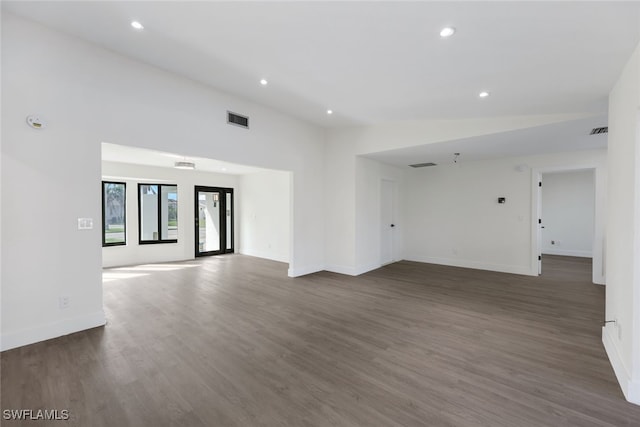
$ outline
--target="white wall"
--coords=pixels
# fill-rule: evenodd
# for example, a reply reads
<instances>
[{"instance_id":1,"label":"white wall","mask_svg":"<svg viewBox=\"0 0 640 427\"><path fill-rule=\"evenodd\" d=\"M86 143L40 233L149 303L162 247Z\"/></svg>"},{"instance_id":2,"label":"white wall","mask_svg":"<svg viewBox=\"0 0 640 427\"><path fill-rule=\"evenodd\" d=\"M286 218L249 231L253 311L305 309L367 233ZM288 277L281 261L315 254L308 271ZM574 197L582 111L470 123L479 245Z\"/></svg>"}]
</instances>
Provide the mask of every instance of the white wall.
<instances>
[{"instance_id":1,"label":"white wall","mask_svg":"<svg viewBox=\"0 0 640 427\"><path fill-rule=\"evenodd\" d=\"M101 141L171 152L179 145L182 154L293 172L291 260L289 274L298 275L323 269L324 263L324 130L286 115L224 93L11 15L3 12L2 17L2 270L2 350L103 324L101 276L102 258L100 223ZM226 125L226 110L236 111L251 117L251 130ZM26 127L25 116L40 113L48 122L48 128L37 131ZM94 230L79 231L76 224L79 217L94 218ZM69 296L69 308L58 308L58 297Z\"/></svg>"},{"instance_id":2,"label":"white wall","mask_svg":"<svg viewBox=\"0 0 640 427\"><path fill-rule=\"evenodd\" d=\"M102 247L102 263L104 267L110 267L146 263L186 260L195 258L194 213L194 185L234 188L236 200L236 220L238 211L237 207L238 187L239 177L234 175L156 167L104 161L102 165L103 180L125 182L127 186L126 200L127 240L127 246ZM139 245L138 240L138 206L137 183L175 184L178 188L178 243L147 244ZM237 247L240 224L237 220L234 234Z\"/></svg>"},{"instance_id":3,"label":"white wall","mask_svg":"<svg viewBox=\"0 0 640 427\"><path fill-rule=\"evenodd\" d=\"M407 175L407 185L405 197L406 226L405 231L405 258L409 260L530 275L537 275L537 265L532 262L534 250L531 230L535 220L532 210L532 190L535 170L547 168L572 167L579 165L591 165L597 170L600 181L605 180L606 150L571 153L465 162L411 170ZM600 214L597 227L601 237L604 229L604 215ZM601 266L594 267L594 281L601 282ZM599 211L604 209L604 196L600 195ZM506 197L506 203L500 205L497 201L498 197ZM599 243L599 257L602 258L602 239ZM517 165L528 165L524 170L517 170Z\"/></svg>"},{"instance_id":4,"label":"white wall","mask_svg":"<svg viewBox=\"0 0 640 427\"><path fill-rule=\"evenodd\" d=\"M542 175L542 216L544 229L542 231L542 253L546 254L585 257L592 257L593 251L595 203L595 178L593 170L584 170L580 171L547 173Z\"/></svg>"},{"instance_id":5,"label":"white wall","mask_svg":"<svg viewBox=\"0 0 640 427\"><path fill-rule=\"evenodd\" d=\"M362 195L363 191L370 196L380 190L376 179L369 180L371 187L363 184L367 169L358 157L373 153L411 146L435 143L479 135L484 135L526 128L584 117L584 114L562 115L518 116L476 119L446 120L415 120L328 130L325 151L325 178L324 182L329 203L341 208L327 211L325 217L324 227L327 231L324 244L326 270L348 274L359 274L376 267L374 254L378 252L378 247L372 244L374 226L378 212L364 206L373 199ZM397 236L400 240L405 233L398 231ZM391 174L397 176L398 171Z\"/></svg>"},{"instance_id":6,"label":"white wall","mask_svg":"<svg viewBox=\"0 0 640 427\"><path fill-rule=\"evenodd\" d=\"M290 193L291 173L276 171L264 171L240 176L238 197L240 208L236 217L240 225L239 253L284 262L289 262L290 246Z\"/></svg>"},{"instance_id":7,"label":"white wall","mask_svg":"<svg viewBox=\"0 0 640 427\"><path fill-rule=\"evenodd\" d=\"M404 227L403 223L404 173L400 168L384 164L372 159L356 156L354 146L347 133L334 132L326 145L326 165L325 186L329 208L325 214L325 227L327 231L325 245L326 270L349 275L357 275L381 267L381 183L383 179L393 181L396 200L394 207L397 225L394 236L396 250L393 258L399 260L403 258L403 241Z\"/></svg>"},{"instance_id":8,"label":"white wall","mask_svg":"<svg viewBox=\"0 0 640 427\"><path fill-rule=\"evenodd\" d=\"M346 274L356 274L355 244L356 234L355 228L356 218L356 210L355 165L356 159L352 144L348 139L336 138L335 136L327 142L325 149L325 188L327 205L331 207L325 211L324 226L326 232L324 245L325 261L325 270Z\"/></svg>"},{"instance_id":9,"label":"white wall","mask_svg":"<svg viewBox=\"0 0 640 427\"><path fill-rule=\"evenodd\" d=\"M403 251L405 226L404 215L404 199L405 175L402 169L384 164L374 160L362 157L356 157L356 204L355 211L356 253L355 257L356 261L354 274L359 274L381 267L381 230L382 226L381 209L381 203L392 203L394 210L393 214L395 226L393 233L394 261L404 259ZM395 201L381 201L381 184L383 179L393 182Z\"/></svg>"},{"instance_id":10,"label":"white wall","mask_svg":"<svg viewBox=\"0 0 640 427\"><path fill-rule=\"evenodd\" d=\"M610 323L603 330L603 343L626 398L640 405L640 148L640 44L622 72L609 97L609 174L608 178L609 214L607 220L607 261L606 320L617 320L616 324Z\"/></svg>"}]
</instances>

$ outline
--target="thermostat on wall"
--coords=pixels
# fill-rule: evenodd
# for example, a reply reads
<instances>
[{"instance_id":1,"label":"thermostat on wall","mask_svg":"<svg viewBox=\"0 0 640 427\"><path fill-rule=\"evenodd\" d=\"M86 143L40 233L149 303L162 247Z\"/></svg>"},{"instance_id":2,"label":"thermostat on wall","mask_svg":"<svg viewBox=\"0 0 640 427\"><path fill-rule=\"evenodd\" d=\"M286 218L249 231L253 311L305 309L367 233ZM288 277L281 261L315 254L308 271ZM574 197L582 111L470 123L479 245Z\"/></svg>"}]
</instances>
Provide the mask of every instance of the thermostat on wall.
<instances>
[{"instance_id":1,"label":"thermostat on wall","mask_svg":"<svg viewBox=\"0 0 640 427\"><path fill-rule=\"evenodd\" d=\"M46 127L46 123L40 116L36 115L28 115L26 119L27 123L31 128L36 129L42 129Z\"/></svg>"}]
</instances>

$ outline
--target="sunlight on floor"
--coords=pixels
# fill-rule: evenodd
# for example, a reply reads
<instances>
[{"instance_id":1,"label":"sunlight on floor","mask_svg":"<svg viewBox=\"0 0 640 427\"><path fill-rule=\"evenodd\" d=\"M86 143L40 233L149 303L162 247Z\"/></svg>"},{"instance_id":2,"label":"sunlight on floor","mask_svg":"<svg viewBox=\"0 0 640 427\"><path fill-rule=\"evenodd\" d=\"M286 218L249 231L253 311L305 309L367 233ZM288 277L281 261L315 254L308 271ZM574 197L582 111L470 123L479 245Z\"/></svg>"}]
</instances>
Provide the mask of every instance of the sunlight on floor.
<instances>
[{"instance_id":1,"label":"sunlight on floor","mask_svg":"<svg viewBox=\"0 0 640 427\"><path fill-rule=\"evenodd\" d=\"M103 279L103 283L115 280L122 279L134 278L135 277L145 276L148 274L142 273L128 273L122 272L104 271L102 275Z\"/></svg>"},{"instance_id":2,"label":"sunlight on floor","mask_svg":"<svg viewBox=\"0 0 640 427\"><path fill-rule=\"evenodd\" d=\"M174 271L199 266L199 264L145 264L145 265L111 268L103 270L103 283L109 282L114 280L131 278L145 276L151 272L166 271Z\"/></svg>"}]
</instances>

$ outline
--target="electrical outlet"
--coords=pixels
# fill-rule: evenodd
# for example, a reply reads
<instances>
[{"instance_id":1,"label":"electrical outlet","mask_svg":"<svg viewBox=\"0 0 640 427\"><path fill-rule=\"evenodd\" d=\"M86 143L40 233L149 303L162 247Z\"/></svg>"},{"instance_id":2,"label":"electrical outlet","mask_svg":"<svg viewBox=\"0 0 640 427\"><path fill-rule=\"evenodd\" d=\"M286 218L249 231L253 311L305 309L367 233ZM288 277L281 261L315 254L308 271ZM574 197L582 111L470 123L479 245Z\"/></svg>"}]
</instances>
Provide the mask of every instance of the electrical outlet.
<instances>
[{"instance_id":1,"label":"electrical outlet","mask_svg":"<svg viewBox=\"0 0 640 427\"><path fill-rule=\"evenodd\" d=\"M64 309L68 308L69 304L69 297L67 296L60 296L59 299L59 307L60 309Z\"/></svg>"},{"instance_id":2,"label":"electrical outlet","mask_svg":"<svg viewBox=\"0 0 640 427\"><path fill-rule=\"evenodd\" d=\"M78 230L88 230L93 229L93 219L91 218L78 218Z\"/></svg>"}]
</instances>

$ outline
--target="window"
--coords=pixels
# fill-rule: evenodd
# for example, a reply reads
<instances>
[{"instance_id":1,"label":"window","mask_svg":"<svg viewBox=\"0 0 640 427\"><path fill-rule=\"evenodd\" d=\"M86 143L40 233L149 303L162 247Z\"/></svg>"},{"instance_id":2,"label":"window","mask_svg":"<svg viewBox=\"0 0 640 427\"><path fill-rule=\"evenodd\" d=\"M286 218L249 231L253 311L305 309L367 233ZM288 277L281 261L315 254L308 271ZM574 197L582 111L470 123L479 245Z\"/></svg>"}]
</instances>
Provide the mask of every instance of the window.
<instances>
[{"instance_id":1,"label":"window","mask_svg":"<svg viewBox=\"0 0 640 427\"><path fill-rule=\"evenodd\" d=\"M138 184L139 208L139 244L160 243L177 243L178 230L177 203L178 201L176 185L151 184Z\"/></svg>"},{"instance_id":2,"label":"window","mask_svg":"<svg viewBox=\"0 0 640 427\"><path fill-rule=\"evenodd\" d=\"M103 181L102 184L102 246L109 246L126 245L126 184L119 182L107 182Z\"/></svg>"}]
</instances>

